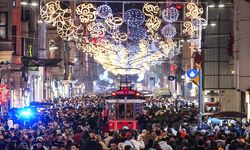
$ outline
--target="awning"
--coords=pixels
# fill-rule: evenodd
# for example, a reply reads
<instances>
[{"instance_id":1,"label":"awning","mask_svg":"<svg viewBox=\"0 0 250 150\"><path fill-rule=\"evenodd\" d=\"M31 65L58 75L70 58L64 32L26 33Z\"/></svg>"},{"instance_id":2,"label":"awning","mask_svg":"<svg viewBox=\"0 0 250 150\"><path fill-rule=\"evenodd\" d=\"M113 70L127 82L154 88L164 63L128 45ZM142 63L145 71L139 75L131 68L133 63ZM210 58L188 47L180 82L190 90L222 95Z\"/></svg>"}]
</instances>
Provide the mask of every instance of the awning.
<instances>
[{"instance_id":1,"label":"awning","mask_svg":"<svg viewBox=\"0 0 250 150\"><path fill-rule=\"evenodd\" d=\"M35 57L22 57L22 62L24 66L35 67L43 66L54 67L58 66L58 63L63 59L43 59Z\"/></svg>"},{"instance_id":2,"label":"awning","mask_svg":"<svg viewBox=\"0 0 250 150\"><path fill-rule=\"evenodd\" d=\"M221 112L210 115L211 117L222 118L245 118L248 116L245 114L240 112L230 111L225 111Z\"/></svg>"}]
</instances>

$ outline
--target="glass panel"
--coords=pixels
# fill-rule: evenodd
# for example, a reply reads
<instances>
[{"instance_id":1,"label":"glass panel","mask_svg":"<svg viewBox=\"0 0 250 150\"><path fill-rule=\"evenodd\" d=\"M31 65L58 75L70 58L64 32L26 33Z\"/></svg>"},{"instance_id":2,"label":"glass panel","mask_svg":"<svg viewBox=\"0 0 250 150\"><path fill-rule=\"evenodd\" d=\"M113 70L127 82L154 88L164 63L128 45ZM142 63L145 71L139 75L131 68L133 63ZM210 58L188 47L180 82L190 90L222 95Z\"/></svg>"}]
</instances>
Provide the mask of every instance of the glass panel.
<instances>
[{"instance_id":1,"label":"glass panel","mask_svg":"<svg viewBox=\"0 0 250 150\"><path fill-rule=\"evenodd\" d=\"M0 39L6 39L6 27L0 27Z\"/></svg>"},{"instance_id":2,"label":"glass panel","mask_svg":"<svg viewBox=\"0 0 250 150\"><path fill-rule=\"evenodd\" d=\"M133 111L134 113L133 108L133 104L127 104L126 117L127 118L133 118Z\"/></svg>"},{"instance_id":3,"label":"glass panel","mask_svg":"<svg viewBox=\"0 0 250 150\"><path fill-rule=\"evenodd\" d=\"M7 25L6 19L7 19L6 13L0 13L0 25Z\"/></svg>"},{"instance_id":4,"label":"glass panel","mask_svg":"<svg viewBox=\"0 0 250 150\"><path fill-rule=\"evenodd\" d=\"M125 116L125 104L119 104L119 118L124 118Z\"/></svg>"}]
</instances>

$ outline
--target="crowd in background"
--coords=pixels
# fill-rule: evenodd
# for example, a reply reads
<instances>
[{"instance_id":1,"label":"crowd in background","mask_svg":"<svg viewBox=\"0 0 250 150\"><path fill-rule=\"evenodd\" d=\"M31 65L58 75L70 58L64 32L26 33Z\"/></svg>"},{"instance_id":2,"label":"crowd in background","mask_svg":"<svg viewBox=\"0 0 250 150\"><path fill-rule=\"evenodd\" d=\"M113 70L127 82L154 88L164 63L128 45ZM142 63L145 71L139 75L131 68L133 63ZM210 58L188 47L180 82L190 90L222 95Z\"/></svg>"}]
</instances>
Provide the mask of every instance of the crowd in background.
<instances>
[{"instance_id":1,"label":"crowd in background","mask_svg":"<svg viewBox=\"0 0 250 150\"><path fill-rule=\"evenodd\" d=\"M108 131L108 118L102 116L102 110L105 105L103 97L79 97L77 98L67 98L54 101L52 106L50 106L34 110L30 116L21 116L15 111L5 112L0 119L0 150L103 150L164 150L250 150L250 134L246 133L247 124L241 124L238 120L232 123L224 122L221 124L204 122L202 130L198 126L197 107L194 105L189 106L185 103L179 103L177 112L175 104L169 104L162 102L153 103L152 101L146 103L145 111L137 115L139 127L138 132L125 128L119 131Z\"/></svg>"}]
</instances>

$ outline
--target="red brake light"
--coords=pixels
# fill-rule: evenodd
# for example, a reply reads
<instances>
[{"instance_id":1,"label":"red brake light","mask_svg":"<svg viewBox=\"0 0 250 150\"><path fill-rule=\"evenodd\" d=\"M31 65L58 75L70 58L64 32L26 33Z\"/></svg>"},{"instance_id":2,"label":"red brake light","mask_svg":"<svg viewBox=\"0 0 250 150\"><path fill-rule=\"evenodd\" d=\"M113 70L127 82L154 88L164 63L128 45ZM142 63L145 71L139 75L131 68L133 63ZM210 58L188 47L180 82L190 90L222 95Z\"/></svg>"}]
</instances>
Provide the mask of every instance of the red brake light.
<instances>
[{"instance_id":1,"label":"red brake light","mask_svg":"<svg viewBox=\"0 0 250 150\"><path fill-rule=\"evenodd\" d=\"M136 96L140 96L141 94L140 93L136 93Z\"/></svg>"}]
</instances>

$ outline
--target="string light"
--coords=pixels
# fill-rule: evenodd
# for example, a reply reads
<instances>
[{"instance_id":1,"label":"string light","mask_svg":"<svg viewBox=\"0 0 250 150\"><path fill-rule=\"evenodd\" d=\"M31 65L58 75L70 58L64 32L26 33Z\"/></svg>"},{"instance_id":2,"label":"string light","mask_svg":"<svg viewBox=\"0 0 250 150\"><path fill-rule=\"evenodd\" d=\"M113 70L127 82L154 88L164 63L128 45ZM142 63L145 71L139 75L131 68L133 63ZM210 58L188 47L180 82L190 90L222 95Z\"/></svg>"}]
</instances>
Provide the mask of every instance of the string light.
<instances>
[{"instance_id":1,"label":"string light","mask_svg":"<svg viewBox=\"0 0 250 150\"><path fill-rule=\"evenodd\" d=\"M149 32L148 39L151 40L158 40L159 38L158 32L157 34L156 31L158 31L161 25L162 21L159 17L158 17L155 15L159 14L160 10L159 6L155 6L149 3L146 3L143 7L143 13L147 16L149 17L146 21L147 32Z\"/></svg>"},{"instance_id":2,"label":"string light","mask_svg":"<svg viewBox=\"0 0 250 150\"><path fill-rule=\"evenodd\" d=\"M95 21L97 13L96 9L93 4L89 3L83 3L76 7L76 12L78 16L79 14L79 18L81 23L86 23L84 24L89 23Z\"/></svg>"},{"instance_id":3,"label":"string light","mask_svg":"<svg viewBox=\"0 0 250 150\"><path fill-rule=\"evenodd\" d=\"M112 38L117 42L119 42L126 41L128 37L129 36L125 33L117 33L119 32L115 33L112 35Z\"/></svg>"},{"instance_id":4,"label":"string light","mask_svg":"<svg viewBox=\"0 0 250 150\"><path fill-rule=\"evenodd\" d=\"M190 21L186 21L185 23L184 21L183 28L184 26L183 33L186 34L187 34L191 36L195 34L196 34L197 30L195 29L193 25Z\"/></svg>"},{"instance_id":5,"label":"string light","mask_svg":"<svg viewBox=\"0 0 250 150\"><path fill-rule=\"evenodd\" d=\"M158 14L160 11L160 10L159 6L155 6L149 3L145 3L143 7L143 12L146 16L151 17Z\"/></svg>"},{"instance_id":6,"label":"string light","mask_svg":"<svg viewBox=\"0 0 250 150\"><path fill-rule=\"evenodd\" d=\"M110 28L114 29L122 25L123 23L123 19L119 16L109 16L105 21L105 22Z\"/></svg>"},{"instance_id":7,"label":"string light","mask_svg":"<svg viewBox=\"0 0 250 150\"><path fill-rule=\"evenodd\" d=\"M132 8L128 10L124 13L124 20L127 25L131 27L137 27L143 24L145 20L145 16L142 11L136 8Z\"/></svg>"},{"instance_id":8,"label":"string light","mask_svg":"<svg viewBox=\"0 0 250 150\"><path fill-rule=\"evenodd\" d=\"M112 16L112 11L111 7L106 4L102 5L101 4L98 8L97 6L97 12L99 17L104 19L110 16Z\"/></svg>"},{"instance_id":9,"label":"string light","mask_svg":"<svg viewBox=\"0 0 250 150\"><path fill-rule=\"evenodd\" d=\"M195 18L193 19L192 20L192 24L195 30L199 30L200 26L203 30L204 29L207 27L207 21L203 18Z\"/></svg>"},{"instance_id":10,"label":"string light","mask_svg":"<svg viewBox=\"0 0 250 150\"><path fill-rule=\"evenodd\" d=\"M168 38L167 39L159 41L158 31L161 25L162 19L156 15L160 15L160 8L149 3L143 7L143 13L141 10L133 8L129 10L124 14L124 18L112 15L112 9L107 5L102 5L97 8L91 3L85 3L78 5L75 11L79 17L80 25L76 25L74 20L71 16L71 9L62 9L60 6L60 1L51 1L46 3L42 9L43 21L51 22L51 23L56 26L59 36L68 40L74 40L76 43L77 49L81 50L94 58L96 62L101 64L105 70L109 71L116 75L121 74L134 74L143 73L148 70L149 70L151 65L158 63L160 58L164 58L170 56L170 52L176 47L176 43L169 38L173 37L176 33L175 27L171 25L166 25L162 30L163 35ZM119 28L120 28L125 20L129 27L130 25L128 33L124 32L120 32ZM148 18L145 25L147 29L141 27L145 20L146 15ZM103 22L98 22L97 17L103 18ZM109 35L105 33L109 31ZM136 41L136 42L129 41L131 40ZM125 41L127 41L125 46Z\"/></svg>"},{"instance_id":11,"label":"string light","mask_svg":"<svg viewBox=\"0 0 250 150\"><path fill-rule=\"evenodd\" d=\"M195 3L189 3L187 6L187 11L186 16L192 18L200 18L203 13L203 8L199 8Z\"/></svg>"},{"instance_id":12,"label":"string light","mask_svg":"<svg viewBox=\"0 0 250 150\"><path fill-rule=\"evenodd\" d=\"M57 1L51 1L47 3L42 7L40 15L41 15L41 19L46 22L52 23L53 27L54 26L59 22L64 22L62 21L70 19L70 15L71 11L70 9L62 9L60 6L60 1L56 0Z\"/></svg>"},{"instance_id":13,"label":"string light","mask_svg":"<svg viewBox=\"0 0 250 150\"><path fill-rule=\"evenodd\" d=\"M173 38L177 33L176 28L172 25L166 25L162 28L161 33L165 38Z\"/></svg>"},{"instance_id":14,"label":"string light","mask_svg":"<svg viewBox=\"0 0 250 150\"><path fill-rule=\"evenodd\" d=\"M147 31L152 33L156 31L158 31L158 30L160 27L162 21L161 20L159 17L153 17L149 18L146 22L146 25L148 29Z\"/></svg>"},{"instance_id":15,"label":"string light","mask_svg":"<svg viewBox=\"0 0 250 150\"><path fill-rule=\"evenodd\" d=\"M138 43L134 42L128 43L128 47L127 45L129 53L129 54L133 55L137 53L139 51L139 47Z\"/></svg>"},{"instance_id":16,"label":"string light","mask_svg":"<svg viewBox=\"0 0 250 150\"><path fill-rule=\"evenodd\" d=\"M147 33L146 29L145 29L141 27L133 27L129 28L129 31L128 38L132 40L138 40L145 39L147 35Z\"/></svg>"},{"instance_id":17,"label":"string light","mask_svg":"<svg viewBox=\"0 0 250 150\"><path fill-rule=\"evenodd\" d=\"M162 11L162 16L163 20L165 20L167 22L174 22L178 20L179 15L179 11L174 7L169 7L171 8L167 8Z\"/></svg>"},{"instance_id":18,"label":"string light","mask_svg":"<svg viewBox=\"0 0 250 150\"><path fill-rule=\"evenodd\" d=\"M106 32L106 28L104 24L100 22L93 22L89 24L87 28L88 30L89 32L90 30L90 36L93 38L103 37L104 36Z\"/></svg>"},{"instance_id":19,"label":"string light","mask_svg":"<svg viewBox=\"0 0 250 150\"><path fill-rule=\"evenodd\" d=\"M65 39L66 38L68 40L73 40L76 36L76 31L81 28L81 24L80 26L76 26L74 25L74 21L71 19L67 20L65 20L61 22L60 21L57 25L57 31L60 37Z\"/></svg>"},{"instance_id":20,"label":"string light","mask_svg":"<svg viewBox=\"0 0 250 150\"><path fill-rule=\"evenodd\" d=\"M149 53L153 53L158 51L160 48L159 42L151 42L153 43L149 44L149 49L148 47Z\"/></svg>"}]
</instances>

